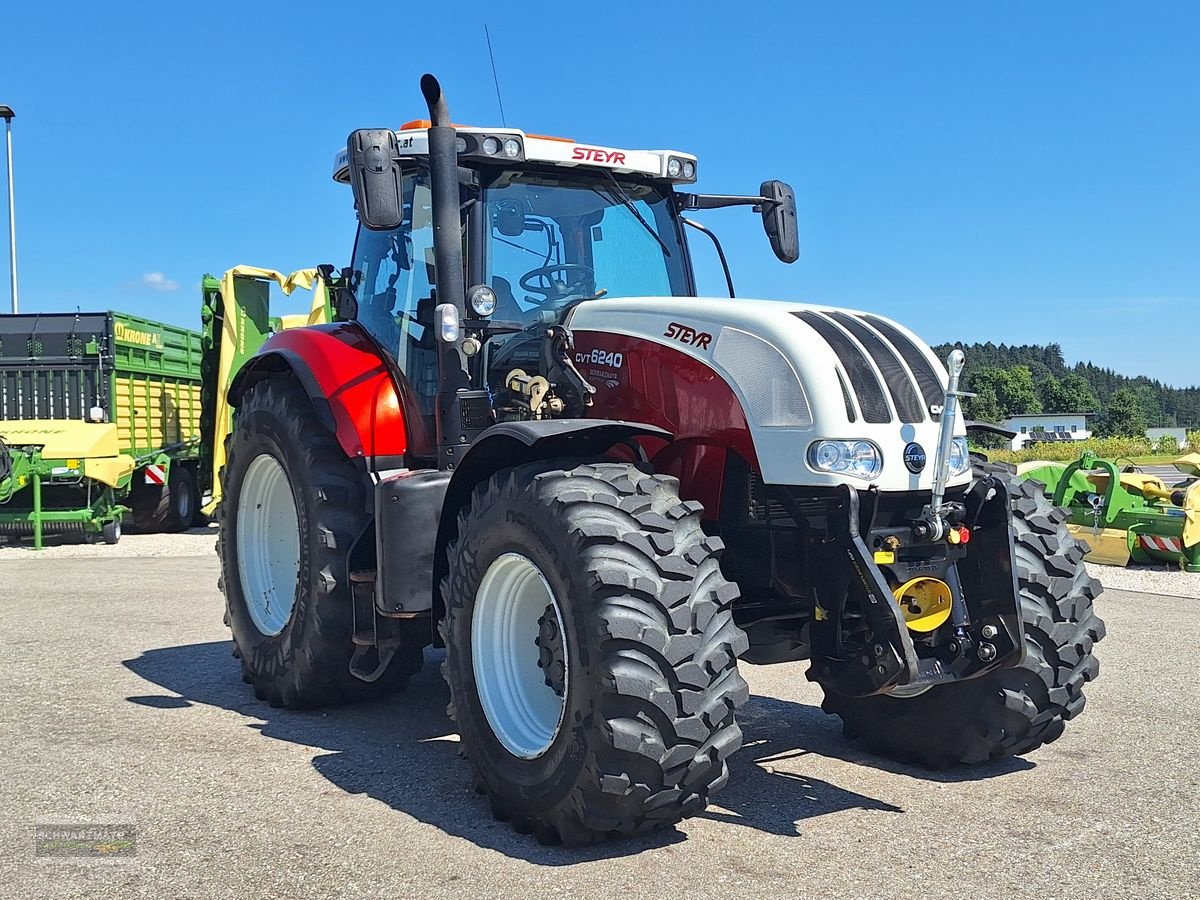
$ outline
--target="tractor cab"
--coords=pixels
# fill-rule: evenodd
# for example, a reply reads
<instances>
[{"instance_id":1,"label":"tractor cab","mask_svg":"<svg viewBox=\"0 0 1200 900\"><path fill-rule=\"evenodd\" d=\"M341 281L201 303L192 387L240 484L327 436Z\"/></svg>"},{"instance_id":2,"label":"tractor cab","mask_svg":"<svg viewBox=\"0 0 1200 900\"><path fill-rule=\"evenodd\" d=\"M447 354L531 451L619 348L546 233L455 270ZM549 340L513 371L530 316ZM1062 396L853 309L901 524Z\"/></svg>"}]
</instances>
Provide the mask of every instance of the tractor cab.
<instances>
[{"instance_id":1,"label":"tractor cab","mask_svg":"<svg viewBox=\"0 0 1200 900\"><path fill-rule=\"evenodd\" d=\"M465 213L467 282L473 285L466 314L476 320L472 374L478 386L497 392L505 391L506 375L517 368L536 376L541 365L542 333L581 301L603 298L694 294L691 271L670 185L590 167L521 166L513 162L465 172L459 190ZM428 168L418 162L402 173L402 219L396 227L379 231L360 225L350 268L359 322L391 353L421 401L431 429L438 384L436 342L434 333L435 283L434 229Z\"/></svg>"},{"instance_id":2,"label":"tractor cab","mask_svg":"<svg viewBox=\"0 0 1200 900\"><path fill-rule=\"evenodd\" d=\"M794 201L790 189L778 181L762 185L771 196L708 197L682 192L697 179L697 157L677 151L606 148L512 130L455 126L458 197L462 218L464 275L469 288L463 316L471 384L497 398L497 420L530 416L527 379L550 376L542 347L547 328L562 323L573 308L586 301L641 297L694 297L696 288L684 227L704 228L682 216L682 210L741 203L757 207L782 259L795 259ZM398 221L375 221L362 214L350 269L357 319L395 359L422 406L425 433L433 435L439 360L434 332L436 253L427 120L406 123L390 138L399 180ZM334 180L351 183L350 148L335 157ZM579 411L579 397L551 397L558 405Z\"/></svg>"},{"instance_id":3,"label":"tractor cab","mask_svg":"<svg viewBox=\"0 0 1200 900\"><path fill-rule=\"evenodd\" d=\"M467 283L491 289L478 295L476 314L528 328L557 321L571 304L600 297L687 296L695 291L674 188L696 180L696 157L672 151L636 151L586 146L565 139L530 136L520 131L456 127L459 201L463 213L464 253ZM385 328L387 315L409 320L433 286L434 240L426 121L415 121L396 131L396 158L401 168L401 219L394 227L381 227L367 219L361 223L352 263L361 319ZM335 158L334 180L348 183L351 174L345 150ZM382 309L394 297L392 310Z\"/></svg>"}]
</instances>

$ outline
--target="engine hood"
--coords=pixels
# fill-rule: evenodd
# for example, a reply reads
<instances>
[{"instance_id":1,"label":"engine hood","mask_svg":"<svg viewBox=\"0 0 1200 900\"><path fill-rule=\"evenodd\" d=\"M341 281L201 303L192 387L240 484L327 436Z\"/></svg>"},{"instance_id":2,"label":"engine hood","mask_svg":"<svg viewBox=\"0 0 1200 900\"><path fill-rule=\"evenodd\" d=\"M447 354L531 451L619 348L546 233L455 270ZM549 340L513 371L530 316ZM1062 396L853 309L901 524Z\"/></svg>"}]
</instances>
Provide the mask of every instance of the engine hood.
<instances>
[{"instance_id":1,"label":"engine hood","mask_svg":"<svg viewBox=\"0 0 1200 900\"><path fill-rule=\"evenodd\" d=\"M852 485L890 491L931 490L947 372L924 341L898 323L874 313L792 302L744 299L658 297L603 299L583 303L573 309L567 324L575 331L621 334L665 345L707 364L729 384L739 399L750 428L763 479L774 484ZM808 462L808 448L818 439L867 440L877 445L883 457L883 471L873 479L818 471ZM917 470L915 445L926 454L926 464ZM951 478L951 486L970 481L970 472ZM957 414L954 435L965 435L965 424Z\"/></svg>"}]
</instances>

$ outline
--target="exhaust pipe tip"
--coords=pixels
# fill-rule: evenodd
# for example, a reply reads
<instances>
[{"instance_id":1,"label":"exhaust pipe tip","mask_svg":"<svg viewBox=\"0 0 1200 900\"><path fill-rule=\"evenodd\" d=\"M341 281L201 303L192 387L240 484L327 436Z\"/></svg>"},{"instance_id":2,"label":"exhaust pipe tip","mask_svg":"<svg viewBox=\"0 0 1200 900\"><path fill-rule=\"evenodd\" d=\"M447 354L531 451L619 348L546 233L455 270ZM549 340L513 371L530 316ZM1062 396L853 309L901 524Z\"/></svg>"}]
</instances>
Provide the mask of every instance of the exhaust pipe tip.
<instances>
[{"instance_id":1,"label":"exhaust pipe tip","mask_svg":"<svg viewBox=\"0 0 1200 900\"><path fill-rule=\"evenodd\" d=\"M430 117L431 126L436 127L450 125L448 107L440 83L432 74L426 73L421 77L420 84L422 93L426 101Z\"/></svg>"}]
</instances>

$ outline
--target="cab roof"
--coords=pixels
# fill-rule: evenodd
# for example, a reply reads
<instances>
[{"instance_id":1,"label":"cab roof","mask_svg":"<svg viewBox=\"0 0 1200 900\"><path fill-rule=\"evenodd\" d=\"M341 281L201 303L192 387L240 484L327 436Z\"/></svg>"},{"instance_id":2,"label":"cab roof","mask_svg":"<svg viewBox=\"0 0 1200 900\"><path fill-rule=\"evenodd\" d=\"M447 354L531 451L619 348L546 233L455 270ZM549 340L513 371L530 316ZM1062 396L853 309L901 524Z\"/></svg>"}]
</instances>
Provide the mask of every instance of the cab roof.
<instances>
[{"instance_id":1,"label":"cab roof","mask_svg":"<svg viewBox=\"0 0 1200 900\"><path fill-rule=\"evenodd\" d=\"M455 130L469 148L465 152L460 144L460 155L475 160L500 164L519 165L523 162L545 163L566 167L582 167L640 174L676 183L686 184L696 181L696 155L672 150L647 150L625 149L578 143L572 139L529 134L517 129L456 126ZM419 120L404 124L395 133L400 156L417 157L428 154L428 121ZM346 149L342 148L334 158L333 179L340 183L350 183ZM518 156L506 156L502 149L508 139L515 139L519 145ZM485 155L484 146L488 137L496 139L500 152Z\"/></svg>"}]
</instances>

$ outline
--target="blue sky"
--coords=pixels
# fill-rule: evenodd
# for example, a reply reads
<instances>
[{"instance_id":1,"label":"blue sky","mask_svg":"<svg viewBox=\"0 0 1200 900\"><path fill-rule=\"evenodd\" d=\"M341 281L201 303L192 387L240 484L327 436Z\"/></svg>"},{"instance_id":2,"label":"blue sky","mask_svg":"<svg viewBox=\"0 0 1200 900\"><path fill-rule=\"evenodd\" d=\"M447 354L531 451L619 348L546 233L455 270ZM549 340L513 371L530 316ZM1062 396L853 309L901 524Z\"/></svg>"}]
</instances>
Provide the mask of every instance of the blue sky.
<instances>
[{"instance_id":1,"label":"blue sky","mask_svg":"<svg viewBox=\"0 0 1200 900\"><path fill-rule=\"evenodd\" d=\"M1200 296L1200 5L1193 3L727 3L443 3L413 4L128 4L7 4L0 47L0 102L13 106L22 310L114 308L184 324L196 324L199 276L243 262L289 270L322 262L347 264L355 227L348 191L329 180L332 155L352 128L397 125L423 111L416 80L426 70L442 78L456 121L494 125L498 117L482 25L491 29L509 126L615 146L674 147L700 155L701 191L750 193L767 177L790 181L798 196L802 257L793 267L775 262L755 218L744 209L703 213L727 246L740 295L831 303L879 311L905 322L929 341L1060 342L1069 361L1081 359L1178 384L1200 383L1200 364L1191 348ZM720 295L723 285L709 248L695 242L703 289Z\"/></svg>"}]
</instances>

